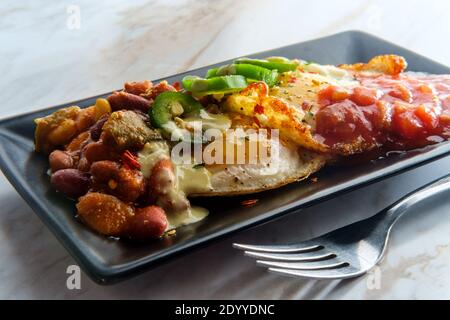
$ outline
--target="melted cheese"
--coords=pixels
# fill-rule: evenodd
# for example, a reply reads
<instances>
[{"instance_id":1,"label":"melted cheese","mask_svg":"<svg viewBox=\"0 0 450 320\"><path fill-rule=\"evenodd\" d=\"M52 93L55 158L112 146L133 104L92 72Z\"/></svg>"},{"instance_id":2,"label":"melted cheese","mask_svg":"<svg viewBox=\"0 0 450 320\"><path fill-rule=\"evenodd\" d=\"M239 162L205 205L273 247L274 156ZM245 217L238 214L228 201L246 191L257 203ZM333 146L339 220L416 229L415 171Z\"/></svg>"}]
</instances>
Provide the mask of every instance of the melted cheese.
<instances>
[{"instance_id":1,"label":"melted cheese","mask_svg":"<svg viewBox=\"0 0 450 320\"><path fill-rule=\"evenodd\" d=\"M176 168L178 186L177 184L178 189L183 192L187 195L195 193L200 193L207 192L212 190L211 182L210 180L211 174L206 168L202 166L188 165L178 165Z\"/></svg>"},{"instance_id":2,"label":"melted cheese","mask_svg":"<svg viewBox=\"0 0 450 320\"><path fill-rule=\"evenodd\" d=\"M169 147L165 141L153 141L145 144L143 149L139 152L138 157L138 161L141 166L141 171L145 178L149 178L151 174L153 168L156 163L163 159L169 159Z\"/></svg>"},{"instance_id":3,"label":"melted cheese","mask_svg":"<svg viewBox=\"0 0 450 320\"><path fill-rule=\"evenodd\" d=\"M198 222L204 219L209 213L207 209L202 207L195 206L191 206L191 207L184 211L177 212L172 214L168 215L169 226L168 226L167 230L175 229L181 226L190 224Z\"/></svg>"},{"instance_id":4,"label":"melted cheese","mask_svg":"<svg viewBox=\"0 0 450 320\"><path fill-rule=\"evenodd\" d=\"M303 67L304 70L311 73L315 73L320 75L326 77L329 82L338 83L344 86L351 86L357 84L353 77L351 73L346 70L337 67L332 65L322 65L314 63L311 63L304 66Z\"/></svg>"},{"instance_id":5,"label":"melted cheese","mask_svg":"<svg viewBox=\"0 0 450 320\"><path fill-rule=\"evenodd\" d=\"M207 192L212 190L211 179L211 173L204 167L198 167L191 165L177 165L175 169L177 178L176 187L173 192L181 193L182 195L187 196L192 193L198 193ZM197 222L205 218L209 213L207 209L196 206L191 206L186 210L172 213L168 215L169 227L171 229Z\"/></svg>"},{"instance_id":6,"label":"melted cheese","mask_svg":"<svg viewBox=\"0 0 450 320\"><path fill-rule=\"evenodd\" d=\"M195 116L187 117L183 119L179 118L175 118L174 121L169 121L163 125L163 129L167 132L170 132L170 139L173 141L180 141L185 140L187 134L189 136L193 130L202 131L210 129L216 129L222 132L224 132L231 127L231 120L228 115L224 114L216 114L210 113L202 109L199 114L200 115Z\"/></svg>"},{"instance_id":7,"label":"melted cheese","mask_svg":"<svg viewBox=\"0 0 450 320\"><path fill-rule=\"evenodd\" d=\"M170 136L169 138L173 141L182 141L185 133L182 128L178 127L176 123L173 121L169 121L162 126L163 128L166 132L170 132Z\"/></svg>"},{"instance_id":8,"label":"melted cheese","mask_svg":"<svg viewBox=\"0 0 450 320\"><path fill-rule=\"evenodd\" d=\"M217 129L223 132L231 127L231 119L225 114L216 114L210 113L205 110L201 110L199 116L186 118L183 120L194 128L202 130Z\"/></svg>"},{"instance_id":9,"label":"melted cheese","mask_svg":"<svg viewBox=\"0 0 450 320\"><path fill-rule=\"evenodd\" d=\"M192 193L199 193L211 191L212 189L210 178L211 174L205 167L190 165L175 165L176 181L174 187L166 191L175 199L180 197L184 197ZM138 155L138 161L141 166L141 171L147 179L151 176L152 170L156 163L163 159L170 159L170 152L168 144L164 141L153 141L146 144ZM188 209L175 212L166 212L169 223L168 230L176 228L180 226L197 222L208 216L208 210L204 208L194 206L190 206Z\"/></svg>"}]
</instances>

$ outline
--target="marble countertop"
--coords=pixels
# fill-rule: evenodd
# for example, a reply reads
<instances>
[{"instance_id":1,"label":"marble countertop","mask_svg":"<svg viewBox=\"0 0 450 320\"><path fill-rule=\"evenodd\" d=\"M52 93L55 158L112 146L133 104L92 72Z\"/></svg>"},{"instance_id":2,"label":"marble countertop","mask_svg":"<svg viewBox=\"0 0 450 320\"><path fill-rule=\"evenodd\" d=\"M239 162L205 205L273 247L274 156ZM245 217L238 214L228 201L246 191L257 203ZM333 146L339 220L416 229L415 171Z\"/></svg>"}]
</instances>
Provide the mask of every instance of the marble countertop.
<instances>
[{"instance_id":1,"label":"marble countertop","mask_svg":"<svg viewBox=\"0 0 450 320\"><path fill-rule=\"evenodd\" d=\"M126 80L154 79L227 59L352 29L367 31L450 66L449 44L450 32L448 17L450 3L439 1L396 1L280 1L258 0L236 1L227 0L205 1L109 1L104 3L81 0L55 2L6 0L0 3L0 88L0 118L109 91L121 87ZM410 212L395 228L386 257L372 273L356 279L341 281L311 281L281 277L264 271L231 247L232 242L258 242L287 241L297 234L306 239L371 215L413 189L448 172L450 158L445 158L417 169L347 194L278 220L238 234L160 266L137 277L113 286L98 286L82 273L80 290L68 290L66 268L75 263L66 251L9 184L4 176L0 174L0 299L105 298L127 299L132 298L167 298L298 299L357 299L450 298L450 203L432 204L423 209Z\"/></svg>"}]
</instances>

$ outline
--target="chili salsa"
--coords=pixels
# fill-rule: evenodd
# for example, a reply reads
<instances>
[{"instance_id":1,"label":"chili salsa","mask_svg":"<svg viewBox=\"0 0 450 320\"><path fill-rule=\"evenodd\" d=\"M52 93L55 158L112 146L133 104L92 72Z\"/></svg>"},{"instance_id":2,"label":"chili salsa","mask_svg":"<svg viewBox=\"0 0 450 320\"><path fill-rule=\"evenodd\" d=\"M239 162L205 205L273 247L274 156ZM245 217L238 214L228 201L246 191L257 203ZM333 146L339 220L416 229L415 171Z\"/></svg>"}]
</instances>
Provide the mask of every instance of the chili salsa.
<instances>
[{"instance_id":1,"label":"chili salsa","mask_svg":"<svg viewBox=\"0 0 450 320\"><path fill-rule=\"evenodd\" d=\"M317 125L316 130L317 139L322 139L326 145L331 146L360 138L364 140L368 145L383 146L387 149L404 150L439 142L449 138L450 134L450 76L444 75L429 75L410 73L394 75L361 73L354 75L361 85L348 89L330 85L319 92L319 102L321 107L316 116Z\"/></svg>"}]
</instances>

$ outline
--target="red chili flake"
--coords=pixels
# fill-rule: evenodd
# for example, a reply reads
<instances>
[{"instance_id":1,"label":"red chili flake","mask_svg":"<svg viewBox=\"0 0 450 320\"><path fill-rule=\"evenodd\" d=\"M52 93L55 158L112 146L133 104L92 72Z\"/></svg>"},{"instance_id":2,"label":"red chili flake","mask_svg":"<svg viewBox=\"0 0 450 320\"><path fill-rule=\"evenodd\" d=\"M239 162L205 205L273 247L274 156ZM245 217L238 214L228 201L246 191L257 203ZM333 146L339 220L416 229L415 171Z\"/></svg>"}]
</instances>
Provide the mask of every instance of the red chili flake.
<instances>
[{"instance_id":1,"label":"red chili flake","mask_svg":"<svg viewBox=\"0 0 450 320\"><path fill-rule=\"evenodd\" d=\"M122 161L123 163L131 168L138 169L138 171L141 167L140 163L136 160L136 158L130 151L126 150L122 155Z\"/></svg>"},{"instance_id":2,"label":"red chili flake","mask_svg":"<svg viewBox=\"0 0 450 320\"><path fill-rule=\"evenodd\" d=\"M264 107L260 105L256 105L254 108L254 112L258 114L263 114L264 112Z\"/></svg>"},{"instance_id":3,"label":"red chili flake","mask_svg":"<svg viewBox=\"0 0 450 320\"><path fill-rule=\"evenodd\" d=\"M297 81L297 77L291 76L288 82L291 83L295 83Z\"/></svg>"},{"instance_id":4,"label":"red chili flake","mask_svg":"<svg viewBox=\"0 0 450 320\"><path fill-rule=\"evenodd\" d=\"M177 91L181 91L182 87L181 88L181 83L178 81L174 82L172 85Z\"/></svg>"},{"instance_id":5,"label":"red chili flake","mask_svg":"<svg viewBox=\"0 0 450 320\"><path fill-rule=\"evenodd\" d=\"M256 204L259 200L257 199L247 199L249 200L245 200L241 202L241 205L244 206L252 206Z\"/></svg>"}]
</instances>

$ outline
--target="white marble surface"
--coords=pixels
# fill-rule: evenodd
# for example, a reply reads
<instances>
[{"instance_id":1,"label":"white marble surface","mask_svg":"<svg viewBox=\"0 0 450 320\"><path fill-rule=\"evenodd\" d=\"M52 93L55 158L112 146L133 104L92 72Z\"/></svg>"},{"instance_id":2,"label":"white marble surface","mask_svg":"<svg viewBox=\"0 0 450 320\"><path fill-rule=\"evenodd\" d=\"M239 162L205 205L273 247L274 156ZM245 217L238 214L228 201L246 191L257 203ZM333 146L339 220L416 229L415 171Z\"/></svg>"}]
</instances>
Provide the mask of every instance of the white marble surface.
<instances>
[{"instance_id":1,"label":"white marble surface","mask_svg":"<svg viewBox=\"0 0 450 320\"><path fill-rule=\"evenodd\" d=\"M109 1L104 3L89 1L19 1L5 0L0 3L0 117L7 116L109 91L119 87L127 80L152 79L234 57L306 40L349 29L359 29L375 34L450 66L450 29L448 19L450 2L438 1L280 1L257 0L237 1ZM318 282L280 277L255 267L253 262L231 248L231 242L260 242L289 240L295 233L306 239L376 212L409 191L448 172L450 162L447 158L363 189L348 194L268 224L246 231L158 267L138 277L113 286L98 286L82 274L81 290L67 290L66 285L66 268L75 262L18 195L1 174L0 181L0 298L12 299L53 298L227 298L350 299L450 298L450 203L439 205L435 201L425 208L409 214L396 226L387 256L379 266L379 273L347 281ZM67 7L76 5L81 12L80 30L67 28Z\"/></svg>"}]
</instances>

